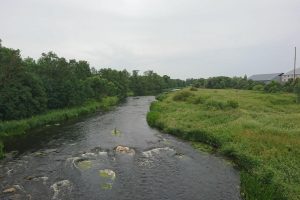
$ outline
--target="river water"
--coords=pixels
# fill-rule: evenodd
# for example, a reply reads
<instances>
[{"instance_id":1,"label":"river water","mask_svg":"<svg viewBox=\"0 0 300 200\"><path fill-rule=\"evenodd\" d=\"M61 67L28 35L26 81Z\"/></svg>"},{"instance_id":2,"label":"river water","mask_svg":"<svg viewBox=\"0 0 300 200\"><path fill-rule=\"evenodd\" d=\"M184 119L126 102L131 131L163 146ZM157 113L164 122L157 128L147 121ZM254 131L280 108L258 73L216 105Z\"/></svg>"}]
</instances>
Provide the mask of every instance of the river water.
<instances>
[{"instance_id":1,"label":"river water","mask_svg":"<svg viewBox=\"0 0 300 200\"><path fill-rule=\"evenodd\" d=\"M137 98L131 97L127 101L112 111L105 113L98 113L61 125L57 124L33 132L27 136L11 142L9 147L11 151L5 159L0 162L0 199L6 200L11 199L26 199L41 200L45 199L104 200L160 200L164 199L177 200L233 200L240 199L239 188L239 173L229 164L221 158L194 150L188 143L153 129L147 125L146 116L150 104L155 97L141 97ZM118 145L122 146L115 150Z\"/></svg>"}]
</instances>

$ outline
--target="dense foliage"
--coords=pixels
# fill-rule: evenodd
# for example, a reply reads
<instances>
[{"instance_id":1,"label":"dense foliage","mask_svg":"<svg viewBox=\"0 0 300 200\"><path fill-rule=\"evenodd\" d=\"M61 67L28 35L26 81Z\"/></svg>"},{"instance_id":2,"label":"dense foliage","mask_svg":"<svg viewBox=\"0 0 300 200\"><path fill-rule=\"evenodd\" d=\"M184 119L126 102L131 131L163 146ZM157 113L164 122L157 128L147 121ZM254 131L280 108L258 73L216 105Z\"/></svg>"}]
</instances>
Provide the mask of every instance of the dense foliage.
<instances>
[{"instance_id":1,"label":"dense foliage","mask_svg":"<svg viewBox=\"0 0 300 200\"><path fill-rule=\"evenodd\" d=\"M287 93L268 93L256 91L238 90L228 89L224 90L208 89L197 89L197 91L188 89L178 91L158 96L159 101L153 103L147 116L147 120L150 125L158 128L166 132L197 143L196 147L205 150L217 151L231 159L241 168L241 193L246 200L268 200L281 199L300 200L300 151L299 147L300 143L300 114L300 107L295 101L295 95ZM203 148L203 143L207 144Z\"/></svg>"},{"instance_id":2,"label":"dense foliage","mask_svg":"<svg viewBox=\"0 0 300 200\"><path fill-rule=\"evenodd\" d=\"M231 88L238 89L244 89L251 90L257 85L264 85L263 83L252 81L254 80L247 79L247 77L233 77L233 78L222 76L218 76L220 77L213 77L205 79L201 78L199 79L187 79L186 81L187 85L192 85L195 87L200 88L219 89Z\"/></svg>"},{"instance_id":3,"label":"dense foliage","mask_svg":"<svg viewBox=\"0 0 300 200\"><path fill-rule=\"evenodd\" d=\"M220 89L241 89L248 90L263 91L266 93L288 92L290 93L294 92L297 96L296 102L300 103L300 89L299 83L300 85L300 79L293 80L291 79L283 84L275 81L270 82L266 84L262 82L252 81L254 80L248 79L245 75L242 79L242 77L233 77L233 78L222 76L218 76L220 77L213 77L206 79L201 78L199 79L187 79L186 81L186 85L194 86L193 87L193 88L197 88Z\"/></svg>"},{"instance_id":4,"label":"dense foliage","mask_svg":"<svg viewBox=\"0 0 300 200\"><path fill-rule=\"evenodd\" d=\"M138 71L133 71L132 75L125 70L121 71L115 70L108 68L97 70L90 67L89 63L85 61L67 60L52 52L47 53L43 53L39 59L35 60L31 58L22 59L20 55L20 51L2 46L0 41L0 120L7 120L27 118L51 109L59 109L81 105L91 99L100 100L105 97L110 96L116 96L120 99L125 98L128 94L141 95L157 94L168 88L185 86L185 82L180 80L174 80L167 76L161 76L151 71L147 71L142 75L138 75Z\"/></svg>"}]
</instances>

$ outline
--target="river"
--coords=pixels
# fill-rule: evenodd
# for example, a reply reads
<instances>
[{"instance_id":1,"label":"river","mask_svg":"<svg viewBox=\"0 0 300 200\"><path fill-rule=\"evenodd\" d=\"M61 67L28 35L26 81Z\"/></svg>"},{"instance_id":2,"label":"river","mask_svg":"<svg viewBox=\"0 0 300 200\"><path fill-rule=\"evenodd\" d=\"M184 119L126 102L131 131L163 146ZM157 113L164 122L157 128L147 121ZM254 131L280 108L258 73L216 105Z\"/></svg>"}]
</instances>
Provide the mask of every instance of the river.
<instances>
[{"instance_id":1,"label":"river","mask_svg":"<svg viewBox=\"0 0 300 200\"><path fill-rule=\"evenodd\" d=\"M5 159L0 161L0 200L17 199L46 200L50 199L99 200L166 200L236 200L240 199L239 188L240 183L238 171L222 158L195 150L189 143L151 128L147 125L146 118L150 103L154 101L154 97L129 97L127 101L109 112L93 114L86 117L36 130L26 136L10 143L9 150L11 151Z\"/></svg>"}]
</instances>

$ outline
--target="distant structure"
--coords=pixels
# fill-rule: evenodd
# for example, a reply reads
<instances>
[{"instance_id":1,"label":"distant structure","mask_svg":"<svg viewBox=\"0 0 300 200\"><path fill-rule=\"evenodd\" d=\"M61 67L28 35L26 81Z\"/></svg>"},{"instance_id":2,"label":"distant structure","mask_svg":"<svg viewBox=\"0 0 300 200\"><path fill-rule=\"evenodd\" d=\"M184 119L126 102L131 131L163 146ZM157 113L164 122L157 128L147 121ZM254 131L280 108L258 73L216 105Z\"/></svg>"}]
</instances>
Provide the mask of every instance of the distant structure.
<instances>
[{"instance_id":1,"label":"distant structure","mask_svg":"<svg viewBox=\"0 0 300 200\"><path fill-rule=\"evenodd\" d=\"M294 79L294 69L282 75L282 82L286 82L290 79ZM298 78L300 78L300 68L296 68L295 71L295 79Z\"/></svg>"},{"instance_id":2,"label":"distant structure","mask_svg":"<svg viewBox=\"0 0 300 200\"><path fill-rule=\"evenodd\" d=\"M282 75L285 73L274 73L270 74L258 74L250 76L249 79L255 81L262 82L266 84L267 84L273 81L278 82L280 83L282 80Z\"/></svg>"}]
</instances>

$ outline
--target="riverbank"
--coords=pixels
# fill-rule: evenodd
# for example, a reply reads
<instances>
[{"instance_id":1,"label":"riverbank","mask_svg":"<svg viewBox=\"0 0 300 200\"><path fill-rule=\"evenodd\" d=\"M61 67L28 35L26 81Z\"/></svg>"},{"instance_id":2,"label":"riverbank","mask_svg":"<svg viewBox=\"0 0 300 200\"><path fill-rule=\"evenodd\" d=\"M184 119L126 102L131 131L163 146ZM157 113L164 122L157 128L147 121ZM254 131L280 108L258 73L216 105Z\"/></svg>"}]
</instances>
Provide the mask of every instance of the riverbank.
<instances>
[{"instance_id":1,"label":"riverbank","mask_svg":"<svg viewBox=\"0 0 300 200\"><path fill-rule=\"evenodd\" d=\"M188 89L159 96L159 101L152 103L150 110L147 116L147 120L150 126L155 127L163 131L187 140L205 143L213 147L215 151L229 158L235 162L241 170L241 193L244 199L251 199L264 200L279 199L300 200L300 152L299 148L300 142L300 105L295 103L295 96L291 94L266 94L254 91L236 90L215 90L203 89L195 91Z\"/></svg>"},{"instance_id":2,"label":"riverbank","mask_svg":"<svg viewBox=\"0 0 300 200\"><path fill-rule=\"evenodd\" d=\"M27 131L31 129L36 128L47 125L53 125L60 122L70 119L76 118L82 115L94 112L100 109L105 111L109 109L117 104L119 100L117 97L107 97L99 101L91 101L87 102L83 105L78 107L64 109L54 110L48 112L44 114L33 116L33 117L21 120L16 120L10 121L0 122L0 158L4 156L4 150L5 140L16 136L26 134Z\"/></svg>"}]
</instances>

